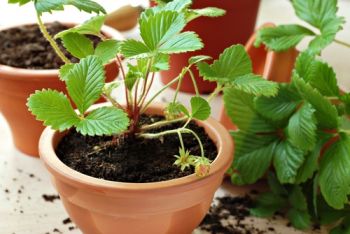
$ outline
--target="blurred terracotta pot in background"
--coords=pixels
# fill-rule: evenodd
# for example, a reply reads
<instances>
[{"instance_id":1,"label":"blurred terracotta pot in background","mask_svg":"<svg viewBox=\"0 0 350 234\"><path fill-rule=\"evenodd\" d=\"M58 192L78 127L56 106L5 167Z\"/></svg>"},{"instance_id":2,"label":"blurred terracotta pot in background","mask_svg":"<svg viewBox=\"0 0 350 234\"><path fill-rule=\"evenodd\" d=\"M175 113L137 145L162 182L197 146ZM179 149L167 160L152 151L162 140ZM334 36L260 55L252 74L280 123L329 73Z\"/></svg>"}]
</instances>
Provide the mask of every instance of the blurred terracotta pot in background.
<instances>
[{"instance_id":1,"label":"blurred terracotta pot in background","mask_svg":"<svg viewBox=\"0 0 350 234\"><path fill-rule=\"evenodd\" d=\"M255 25L260 2L260 0L195 0L192 7L193 8L218 7L226 10L226 15L221 17L215 18L202 17L194 20L188 24L185 31L194 31L199 34L205 45L203 49L199 51L182 54L174 55L171 56L170 71L161 71L161 78L163 83L168 83L181 72L182 68L188 65L188 60L191 56L198 55L207 55L216 59L221 52L226 48L234 44L245 44L248 39L253 32ZM205 81L199 78L197 69L193 68L192 70L196 78L199 90L202 93L209 93L215 89L215 84ZM184 79L182 84L181 91L194 93L194 88L190 77L187 75ZM171 87L176 89L176 83Z\"/></svg>"},{"instance_id":2,"label":"blurred terracotta pot in background","mask_svg":"<svg viewBox=\"0 0 350 234\"><path fill-rule=\"evenodd\" d=\"M26 104L28 96L38 90L46 88L54 89L59 91L66 92L66 90L64 82L60 81L58 75L58 70L32 70L12 67L0 64L0 111L4 116L8 123L11 129L14 143L17 149L28 155L38 157L38 144L40 136L44 128L42 122L36 121L34 116L29 112ZM118 67L114 61L105 66L106 76L108 81L111 81L115 79L118 73ZM104 26L102 30L107 37L122 39L121 35L116 30ZM0 30L4 30L9 28L1 28ZM75 25L70 23L66 25Z\"/></svg>"},{"instance_id":3,"label":"blurred terracotta pot in background","mask_svg":"<svg viewBox=\"0 0 350 234\"><path fill-rule=\"evenodd\" d=\"M297 57L299 53L295 48L289 50L284 52L278 52L268 51L265 46L261 46L258 48L254 47L254 43L256 38L255 32L246 44L245 48L252 60L253 69L253 73L261 75L266 79L277 82L289 82L291 78L292 71ZM231 121L223 106L220 119L221 122L226 128L234 130L238 128L231 122ZM274 24L270 23L266 23L261 27L274 27Z\"/></svg>"},{"instance_id":4,"label":"blurred terracotta pot in background","mask_svg":"<svg viewBox=\"0 0 350 234\"><path fill-rule=\"evenodd\" d=\"M208 176L199 178L194 174L180 178L166 181L149 183L126 183L103 180L82 174L66 166L56 155L55 148L64 135L47 127L40 138L40 155L51 175L52 180L70 217L84 234L113 234L117 233L126 234L190 234L200 223L206 214L211 204L215 192L221 184L224 174L232 162L233 148L232 139L227 130L216 120L209 118L208 120L196 122L202 127L217 146L218 154L216 158L211 164L211 168ZM163 105L154 105L147 110L147 114L163 115ZM94 105L95 109L104 104Z\"/></svg>"}]
</instances>

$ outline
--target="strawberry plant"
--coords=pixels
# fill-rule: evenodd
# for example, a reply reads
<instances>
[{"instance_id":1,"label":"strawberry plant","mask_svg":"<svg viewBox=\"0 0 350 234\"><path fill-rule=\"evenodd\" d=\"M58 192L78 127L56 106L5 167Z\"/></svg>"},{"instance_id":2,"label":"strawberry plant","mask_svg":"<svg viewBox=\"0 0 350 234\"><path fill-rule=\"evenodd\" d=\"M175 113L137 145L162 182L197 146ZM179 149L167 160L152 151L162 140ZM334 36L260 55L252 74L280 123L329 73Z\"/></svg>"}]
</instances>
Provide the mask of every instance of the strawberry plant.
<instances>
[{"instance_id":1,"label":"strawberry plant","mask_svg":"<svg viewBox=\"0 0 350 234\"><path fill-rule=\"evenodd\" d=\"M254 183L268 174L268 183L271 191L262 194L258 197L255 208L250 211L253 215L264 217L272 216L276 211L287 210L287 216L294 227L301 229L309 229L313 222L325 225L340 225L333 228L331 233L348 233L350 229L350 209L348 197L350 193L350 142L349 119L350 110L349 93L343 92L339 89L334 68L318 57L323 49L334 41L349 47L348 44L335 39L337 32L341 30L345 20L337 15L337 0L292 0L295 12L298 17L318 30L318 32L300 25L281 25L274 28L265 28L258 31L256 42L257 47L263 43L268 48L275 51L284 51L295 46L305 37L313 38L308 46L297 58L290 83L278 83L279 90L277 94L269 97L233 87L224 89L224 100L228 115L240 130L231 133L235 141L235 155L233 164L229 172L233 183L240 185Z\"/></svg>"},{"instance_id":2,"label":"strawberry plant","mask_svg":"<svg viewBox=\"0 0 350 234\"><path fill-rule=\"evenodd\" d=\"M198 176L206 176L210 169L210 160L206 158L202 143L196 132L187 127L192 120L205 120L210 116L211 110L209 102L225 88L232 87L256 94L270 96L277 93L277 85L252 74L251 62L242 45L235 45L225 50L217 61L211 67L203 61L212 59L207 56L196 56L189 59L188 64L178 76L150 97L150 91L155 79L155 74L159 71L169 69L169 55L198 50L204 46L196 33L183 30L187 23L202 15L215 17L224 14L224 11L216 8L207 8L199 10L190 10L191 0L177 0L148 9L139 18L141 40L130 39L123 41L119 41L105 37L100 31L105 17L105 10L98 4L89 0L85 1L76 0L66 1L34 0L38 18L38 23L42 32L60 57L65 63L59 70L61 80L65 82L69 96L54 90L48 89L37 91L28 98L27 104L33 115L47 126L51 126L54 130L65 131L73 128L82 135L97 136L130 136L147 139L160 138L165 135L176 134L179 138L179 154L174 157L174 164L184 170L189 167L193 167ZM72 5L82 11L91 12L98 14L83 24L59 33L53 37L48 33L41 19L43 13L59 10L63 10L66 5ZM198 87L190 68L197 65L205 74L209 74L208 80L218 82L218 88L206 99L200 96L197 88L196 95L190 99L190 110L176 100L184 75L189 73L192 78L194 86ZM163 91L177 81L178 85L173 100L167 104L164 110L165 120L146 125L139 125L140 117ZM120 67L121 79L109 83L105 83L104 65L114 60ZM198 143L200 150L200 155L193 155L187 150L182 139L182 134L192 134ZM66 50L81 61L73 64L60 50L56 43L55 39L61 39ZM110 105L91 110L89 109L101 96L109 101ZM116 89L121 89L125 94L125 99L123 103L113 97L112 92ZM182 123L181 127L169 130L156 132L160 128L174 123ZM101 38L101 42L94 48L91 41L86 35L93 35ZM10 0L11 3L25 4L33 1L25 0ZM77 109L75 111L70 101L74 103Z\"/></svg>"}]
</instances>

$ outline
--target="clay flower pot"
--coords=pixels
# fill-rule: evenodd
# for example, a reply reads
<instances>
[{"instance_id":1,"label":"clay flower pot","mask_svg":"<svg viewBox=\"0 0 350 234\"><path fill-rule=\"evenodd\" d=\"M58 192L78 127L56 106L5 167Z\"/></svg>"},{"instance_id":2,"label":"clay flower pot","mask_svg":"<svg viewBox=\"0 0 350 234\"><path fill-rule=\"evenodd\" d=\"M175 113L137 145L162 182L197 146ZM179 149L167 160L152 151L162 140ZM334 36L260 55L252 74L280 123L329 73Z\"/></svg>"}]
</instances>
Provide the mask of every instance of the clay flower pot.
<instances>
[{"instance_id":1,"label":"clay flower pot","mask_svg":"<svg viewBox=\"0 0 350 234\"><path fill-rule=\"evenodd\" d=\"M82 174L70 168L60 161L55 152L55 148L64 135L47 127L44 131L39 142L40 156L51 175L53 183L56 188L67 211L74 222L84 234L115 234L116 232L126 234L163 234L167 233L190 234L201 222L209 208L215 192L221 184L225 172L231 164L233 149L231 137L225 128L211 117L206 121L197 123L205 128L206 132L216 144L218 149L218 155L211 165L210 174L202 179L193 174L185 177L166 181L149 183L126 183L103 180ZM163 114L163 106L154 105L146 112L150 114ZM95 108L102 105L98 104Z\"/></svg>"},{"instance_id":2,"label":"clay flower pot","mask_svg":"<svg viewBox=\"0 0 350 234\"><path fill-rule=\"evenodd\" d=\"M200 37L205 45L203 49L199 51L175 55L171 55L170 71L161 71L161 78L163 83L168 83L180 73L183 67L187 66L189 57L196 55L208 55L216 59L224 49L234 44L245 44L254 30L257 15L260 3L260 0L195 0L192 7L193 8L218 7L226 10L226 15L221 17L214 18L202 17L190 22L185 29L187 31L195 31ZM198 72L196 68L191 68L196 78L196 79L200 93L211 93L215 88L215 84L211 82L205 81L199 77ZM194 93L194 88L190 76L186 75L181 86L181 91ZM176 89L177 84L175 84L171 87Z\"/></svg>"},{"instance_id":3,"label":"clay flower pot","mask_svg":"<svg viewBox=\"0 0 350 234\"><path fill-rule=\"evenodd\" d=\"M256 74L262 75L265 79L277 82L289 82L291 77L292 71L294 67L295 61L299 53L295 48L290 49L284 52L280 52L268 51L266 47L262 45L258 48L255 47L254 44L256 37L255 32L250 38L247 43L245 47L247 52L252 59L253 71ZM231 121L223 106L221 113L220 122L228 129L234 130L238 128L231 122ZM266 23L261 27L274 27L275 25L271 23Z\"/></svg>"},{"instance_id":4,"label":"clay flower pot","mask_svg":"<svg viewBox=\"0 0 350 234\"><path fill-rule=\"evenodd\" d=\"M0 64L0 111L4 116L11 128L14 143L17 149L26 154L32 156L38 156L38 142L44 127L41 122L35 120L35 118L28 110L26 104L28 96L38 90L48 88L64 92L66 91L65 84L59 80L57 69L45 70L32 70L12 67ZM107 80L111 81L115 79L118 73L118 67L114 61L105 66ZM107 37L122 39L122 36L114 29L107 27L103 27L102 31L106 34ZM4 30L9 28L1 28L0 30ZM73 25L75 24L67 23L67 25Z\"/></svg>"}]
</instances>

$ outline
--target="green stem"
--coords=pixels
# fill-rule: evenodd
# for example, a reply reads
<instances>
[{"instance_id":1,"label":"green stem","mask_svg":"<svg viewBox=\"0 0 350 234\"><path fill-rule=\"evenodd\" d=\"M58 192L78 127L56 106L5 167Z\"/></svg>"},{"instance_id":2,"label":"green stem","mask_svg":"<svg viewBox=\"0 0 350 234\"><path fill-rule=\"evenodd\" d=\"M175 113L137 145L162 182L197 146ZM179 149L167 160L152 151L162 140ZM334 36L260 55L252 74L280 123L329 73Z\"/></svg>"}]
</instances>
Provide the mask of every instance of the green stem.
<instances>
[{"instance_id":1,"label":"green stem","mask_svg":"<svg viewBox=\"0 0 350 234\"><path fill-rule=\"evenodd\" d=\"M41 18L38 12L37 14L37 18L39 27L43 35L50 44L56 53L65 64L70 64L71 62L64 54L60 49L55 40L51 37L44 24Z\"/></svg>"},{"instance_id":2,"label":"green stem","mask_svg":"<svg viewBox=\"0 0 350 234\"><path fill-rule=\"evenodd\" d=\"M158 128L171 124L184 121L188 118L186 117L182 117L177 119L171 120L165 120L154 123L149 125L145 125L140 128L141 131L146 131L152 129Z\"/></svg>"},{"instance_id":3,"label":"green stem","mask_svg":"<svg viewBox=\"0 0 350 234\"><path fill-rule=\"evenodd\" d=\"M205 157L204 152L204 148L202 143L199 137L195 132L190 129L186 129L186 130L194 135L198 142L200 147L201 153L201 157Z\"/></svg>"},{"instance_id":4,"label":"green stem","mask_svg":"<svg viewBox=\"0 0 350 234\"><path fill-rule=\"evenodd\" d=\"M189 124L192 119L193 118L188 118L188 119L184 125L183 128L186 128L188 124Z\"/></svg>"},{"instance_id":5,"label":"green stem","mask_svg":"<svg viewBox=\"0 0 350 234\"><path fill-rule=\"evenodd\" d=\"M175 103L179 92L180 88L181 87L184 76L186 73L188 69L189 68L184 68L181 73L180 75L180 79L179 79L177 87L175 91L175 94L173 99L173 103Z\"/></svg>"},{"instance_id":6,"label":"green stem","mask_svg":"<svg viewBox=\"0 0 350 234\"><path fill-rule=\"evenodd\" d=\"M192 80L193 85L195 90L196 96L200 96L199 90L197 84L197 83L194 76L193 72L189 69L188 71Z\"/></svg>"},{"instance_id":7,"label":"green stem","mask_svg":"<svg viewBox=\"0 0 350 234\"><path fill-rule=\"evenodd\" d=\"M186 149L185 148L182 136L180 132L178 132L178 135L181 146L182 149Z\"/></svg>"},{"instance_id":8,"label":"green stem","mask_svg":"<svg viewBox=\"0 0 350 234\"><path fill-rule=\"evenodd\" d=\"M334 42L343 46L350 48L350 44L346 42L340 41L342 40L334 39Z\"/></svg>"},{"instance_id":9,"label":"green stem","mask_svg":"<svg viewBox=\"0 0 350 234\"><path fill-rule=\"evenodd\" d=\"M207 99L208 102L211 102L213 98L214 98L222 91L223 87L220 85L219 84Z\"/></svg>"},{"instance_id":10,"label":"green stem","mask_svg":"<svg viewBox=\"0 0 350 234\"><path fill-rule=\"evenodd\" d=\"M171 85L175 83L181 78L180 75L178 77L174 79L166 85L155 94L148 101L143 108L142 107L141 113L145 113L144 112L148 107L154 100L156 98L166 89L170 87Z\"/></svg>"},{"instance_id":11,"label":"green stem","mask_svg":"<svg viewBox=\"0 0 350 234\"><path fill-rule=\"evenodd\" d=\"M204 148L202 143L199 137L195 132L190 129L186 128L179 128L177 129L169 130L157 133L141 133L137 135L140 137L142 137L148 139L153 139L158 138L165 135L172 134L187 133L191 133L197 140L199 144L201 152L201 157L205 157L204 154Z\"/></svg>"}]
</instances>

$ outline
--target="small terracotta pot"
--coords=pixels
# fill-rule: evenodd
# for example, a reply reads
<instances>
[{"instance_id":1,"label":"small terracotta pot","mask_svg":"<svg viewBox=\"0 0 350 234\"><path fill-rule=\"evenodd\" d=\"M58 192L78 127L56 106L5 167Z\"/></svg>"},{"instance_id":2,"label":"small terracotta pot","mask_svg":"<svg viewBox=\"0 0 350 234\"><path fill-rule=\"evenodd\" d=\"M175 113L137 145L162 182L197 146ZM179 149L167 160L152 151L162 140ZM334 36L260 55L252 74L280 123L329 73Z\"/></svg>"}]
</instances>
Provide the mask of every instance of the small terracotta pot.
<instances>
[{"instance_id":1,"label":"small terracotta pot","mask_svg":"<svg viewBox=\"0 0 350 234\"><path fill-rule=\"evenodd\" d=\"M203 41L205 47L199 51L175 55L171 55L170 71L161 71L161 78L163 83L168 83L173 79L181 72L182 68L188 65L188 59L195 55L208 55L216 59L224 49L234 44L245 44L254 30L257 15L260 3L260 0L195 0L192 7L193 8L216 7L221 8L226 10L226 15L221 17L213 18L203 17L196 19L188 24L185 29L187 31L195 31ZM215 89L216 85L212 82L205 81L200 77L196 68L191 68L195 76L200 93L210 93ZM189 92L194 93L194 88L190 76L186 75L184 79L180 90L184 92ZM176 90L177 84L170 86Z\"/></svg>"},{"instance_id":2,"label":"small terracotta pot","mask_svg":"<svg viewBox=\"0 0 350 234\"><path fill-rule=\"evenodd\" d=\"M289 50L284 52L280 52L268 51L266 47L263 45L258 48L255 47L254 44L256 38L256 34L254 33L246 44L245 48L247 52L252 59L253 71L256 74L262 75L265 79L277 82L289 82L291 78L292 71L297 57L299 53L295 48ZM226 113L225 109L223 106L221 113L220 121L227 129L236 130L237 128L232 122L230 118ZM261 27L274 27L274 24L270 23L266 23Z\"/></svg>"},{"instance_id":3,"label":"small terracotta pot","mask_svg":"<svg viewBox=\"0 0 350 234\"><path fill-rule=\"evenodd\" d=\"M40 155L50 173L53 182L69 215L84 234L115 234L116 232L124 234L190 234L201 222L209 208L215 192L221 184L225 172L231 164L233 149L233 142L227 130L216 120L210 118L206 121L197 123L204 128L211 139L216 143L218 150L217 158L212 162L210 173L207 177L199 178L194 174L181 178L161 182L147 183L126 183L103 180L82 174L70 168L60 161L55 153L55 149L64 134L46 127L41 137L39 145ZM163 114L163 106L154 105L146 112L150 114ZM98 104L95 108L102 105Z\"/></svg>"},{"instance_id":4,"label":"small terracotta pot","mask_svg":"<svg viewBox=\"0 0 350 234\"><path fill-rule=\"evenodd\" d=\"M0 64L0 111L4 116L10 126L15 146L20 151L28 155L38 157L38 142L44 127L41 122L35 120L35 117L28 111L28 107L26 106L27 98L37 90L48 88L58 90L66 93L65 83L59 80L57 69L45 70L35 70L16 68ZM118 67L114 61L105 66L106 76L107 81L111 81L115 79L118 73ZM115 30L109 27L104 26L102 30L107 37L122 39L123 37ZM9 28L1 28L0 30L4 30ZM75 25L70 23L66 25Z\"/></svg>"}]
</instances>

